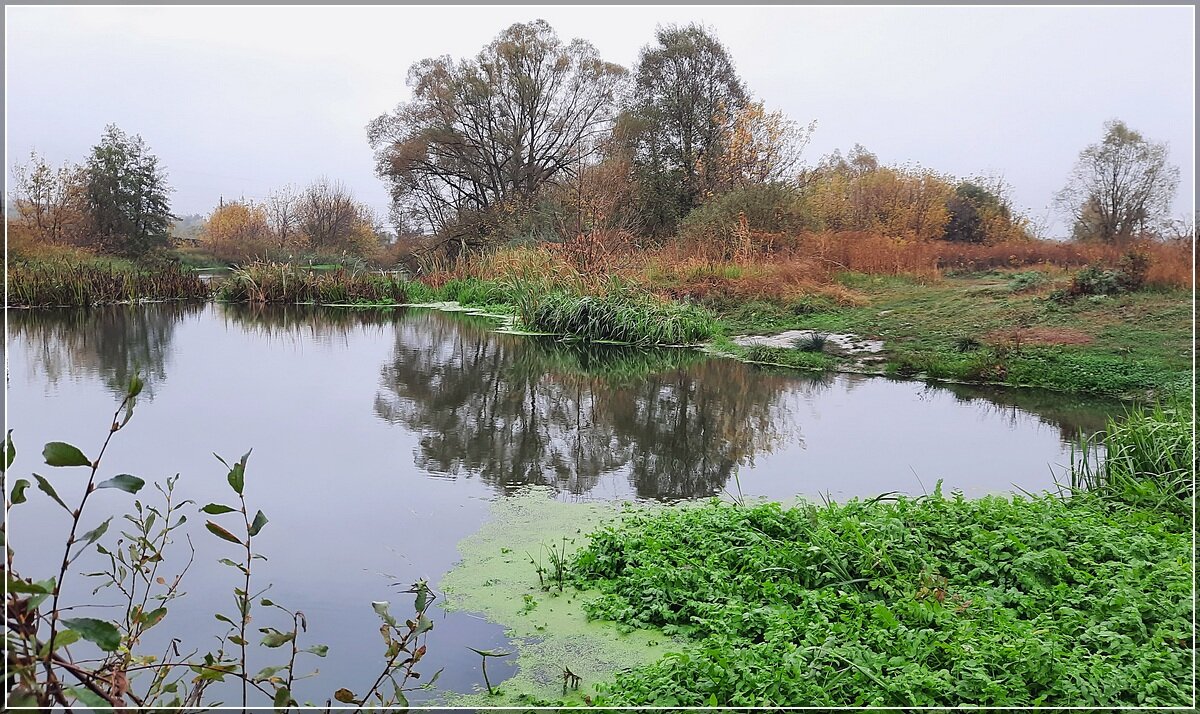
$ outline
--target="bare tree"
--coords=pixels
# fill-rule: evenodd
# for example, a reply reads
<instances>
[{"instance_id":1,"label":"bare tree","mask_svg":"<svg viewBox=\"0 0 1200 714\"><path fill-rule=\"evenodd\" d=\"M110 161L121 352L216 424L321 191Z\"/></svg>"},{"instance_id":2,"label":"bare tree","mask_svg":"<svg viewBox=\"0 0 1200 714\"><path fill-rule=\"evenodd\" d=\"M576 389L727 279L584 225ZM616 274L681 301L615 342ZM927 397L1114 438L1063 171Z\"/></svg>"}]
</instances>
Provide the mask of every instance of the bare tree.
<instances>
[{"instance_id":1,"label":"bare tree","mask_svg":"<svg viewBox=\"0 0 1200 714\"><path fill-rule=\"evenodd\" d=\"M318 250L347 248L352 244L356 233L365 221L369 225L371 219L366 214L364 207L356 201L351 191L342 183L322 178L311 184L299 198L297 214L300 226L313 247Z\"/></svg>"},{"instance_id":2,"label":"bare tree","mask_svg":"<svg viewBox=\"0 0 1200 714\"><path fill-rule=\"evenodd\" d=\"M264 206L267 213L269 223L279 250L284 251L290 243L295 241L299 230L300 220L300 196L292 186L288 185L283 188L273 192L269 195Z\"/></svg>"},{"instance_id":3,"label":"bare tree","mask_svg":"<svg viewBox=\"0 0 1200 714\"><path fill-rule=\"evenodd\" d=\"M540 20L510 26L474 58L456 62L446 56L418 61L409 71L408 82L413 91L413 99L371 122L367 131L376 155L378 175L389 183L394 200L410 223L416 222L432 232L445 234L468 223L478 239L487 237L489 215L526 208L543 187L572 172L593 152L614 121L618 88L626 72L620 66L603 61L590 43L577 39L565 45L546 22ZM458 237L466 248L467 236L460 229Z\"/></svg>"},{"instance_id":4,"label":"bare tree","mask_svg":"<svg viewBox=\"0 0 1200 714\"><path fill-rule=\"evenodd\" d=\"M66 162L55 170L40 154L32 151L27 163L15 165L12 171L15 207L18 216L41 240L58 243L78 241L84 232L87 216L85 188L86 179L81 167Z\"/></svg>"},{"instance_id":5,"label":"bare tree","mask_svg":"<svg viewBox=\"0 0 1200 714\"><path fill-rule=\"evenodd\" d=\"M1152 143L1118 119L1105 123L1106 134L1100 143L1091 145L1082 151L1065 188L1056 196L1059 207L1074 219L1073 235L1078 238L1111 241L1126 239L1151 230L1168 215L1179 180L1179 168L1167 163L1168 149L1166 143Z\"/></svg>"}]
</instances>

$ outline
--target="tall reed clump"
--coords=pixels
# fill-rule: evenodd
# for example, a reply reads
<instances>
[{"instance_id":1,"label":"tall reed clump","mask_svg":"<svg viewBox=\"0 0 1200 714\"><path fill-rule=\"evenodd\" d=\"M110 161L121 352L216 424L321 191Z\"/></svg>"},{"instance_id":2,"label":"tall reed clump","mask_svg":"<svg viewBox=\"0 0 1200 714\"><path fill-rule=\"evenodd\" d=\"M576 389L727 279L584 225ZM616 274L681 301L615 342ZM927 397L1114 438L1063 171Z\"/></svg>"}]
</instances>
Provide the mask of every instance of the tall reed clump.
<instances>
[{"instance_id":1,"label":"tall reed clump","mask_svg":"<svg viewBox=\"0 0 1200 714\"><path fill-rule=\"evenodd\" d=\"M547 293L524 293L518 303L519 318L524 328L595 341L608 341L640 345L682 345L695 344L711 338L717 330L717 320L711 312L694 304L661 301L649 295L618 287L613 287L598 295L581 294L557 289Z\"/></svg>"},{"instance_id":2,"label":"tall reed clump","mask_svg":"<svg viewBox=\"0 0 1200 714\"><path fill-rule=\"evenodd\" d=\"M194 275L173 267L159 268L152 271L132 266L128 267L111 263L66 261L15 263L9 264L7 305L17 307L77 307L146 300L187 299L203 300L209 298L209 287L204 281Z\"/></svg>"},{"instance_id":3,"label":"tall reed clump","mask_svg":"<svg viewBox=\"0 0 1200 714\"><path fill-rule=\"evenodd\" d=\"M394 274L351 271L343 269L316 272L285 263L257 262L235 270L221 282L217 290L218 299L228 302L346 304L396 304L408 302L412 288L410 281Z\"/></svg>"},{"instance_id":4,"label":"tall reed clump","mask_svg":"<svg viewBox=\"0 0 1200 714\"><path fill-rule=\"evenodd\" d=\"M1190 519L1195 491L1193 479L1194 467L1193 418L1186 404L1133 410L1120 420L1110 418L1105 431L1098 435L1098 442L1083 442L1072 465L1071 485L1074 490L1085 490L1108 501L1170 513L1182 519ZM1099 446L1103 447L1104 459L1099 458Z\"/></svg>"}]
</instances>

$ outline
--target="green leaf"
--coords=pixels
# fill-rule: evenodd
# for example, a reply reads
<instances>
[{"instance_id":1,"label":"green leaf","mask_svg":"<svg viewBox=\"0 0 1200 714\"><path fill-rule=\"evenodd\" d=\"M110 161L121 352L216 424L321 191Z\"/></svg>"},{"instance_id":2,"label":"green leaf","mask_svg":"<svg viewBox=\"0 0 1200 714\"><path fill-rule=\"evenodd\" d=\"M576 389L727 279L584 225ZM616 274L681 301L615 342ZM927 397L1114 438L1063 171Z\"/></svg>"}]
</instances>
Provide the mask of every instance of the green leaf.
<instances>
[{"instance_id":1,"label":"green leaf","mask_svg":"<svg viewBox=\"0 0 1200 714\"><path fill-rule=\"evenodd\" d=\"M71 511L62 500L48 481L43 477L35 473L33 476L37 482L39 490L46 494L59 504L62 508L70 513Z\"/></svg>"},{"instance_id":2,"label":"green leaf","mask_svg":"<svg viewBox=\"0 0 1200 714\"><path fill-rule=\"evenodd\" d=\"M294 638L294 634L290 632L286 633L275 631L268 631L261 642L265 646L271 648L279 647L289 642Z\"/></svg>"},{"instance_id":3,"label":"green leaf","mask_svg":"<svg viewBox=\"0 0 1200 714\"><path fill-rule=\"evenodd\" d=\"M242 456L240 460L231 467L227 477L229 484L238 495L242 495L244 488L244 475L246 464L251 452L249 451Z\"/></svg>"},{"instance_id":4,"label":"green leaf","mask_svg":"<svg viewBox=\"0 0 1200 714\"><path fill-rule=\"evenodd\" d=\"M66 691L89 708L98 711L111 711L112 707L110 703L102 697L89 689L82 687L68 687Z\"/></svg>"},{"instance_id":5,"label":"green leaf","mask_svg":"<svg viewBox=\"0 0 1200 714\"><path fill-rule=\"evenodd\" d=\"M274 698L274 705L276 709L283 709L295 703L289 690L285 687L280 687L276 692Z\"/></svg>"},{"instance_id":6,"label":"green leaf","mask_svg":"<svg viewBox=\"0 0 1200 714\"><path fill-rule=\"evenodd\" d=\"M113 517L109 517L95 528L84 534L79 540L84 542L85 545L93 543L100 539L107 530Z\"/></svg>"},{"instance_id":7,"label":"green leaf","mask_svg":"<svg viewBox=\"0 0 1200 714\"><path fill-rule=\"evenodd\" d=\"M85 639L99 646L101 650L109 652L117 650L121 643L121 637L117 627L108 622L92 618L70 618L61 620L66 627L77 632Z\"/></svg>"},{"instance_id":8,"label":"green leaf","mask_svg":"<svg viewBox=\"0 0 1200 714\"><path fill-rule=\"evenodd\" d=\"M27 499L24 492L31 484L27 479L18 479L12 488L10 500L13 505L24 503Z\"/></svg>"},{"instance_id":9,"label":"green leaf","mask_svg":"<svg viewBox=\"0 0 1200 714\"><path fill-rule=\"evenodd\" d=\"M409 703L406 696L397 684L394 690L395 699L398 706L405 709L409 707Z\"/></svg>"},{"instance_id":10,"label":"green leaf","mask_svg":"<svg viewBox=\"0 0 1200 714\"><path fill-rule=\"evenodd\" d=\"M11 438L12 430L8 429L4 439L4 449L3 468L0 468L0 473L5 473L11 465L15 458L16 450Z\"/></svg>"},{"instance_id":11,"label":"green leaf","mask_svg":"<svg viewBox=\"0 0 1200 714\"><path fill-rule=\"evenodd\" d=\"M124 491L131 494L135 494L146 484L143 479L127 474L121 474L100 483L96 486L97 489L114 488Z\"/></svg>"},{"instance_id":12,"label":"green leaf","mask_svg":"<svg viewBox=\"0 0 1200 714\"><path fill-rule=\"evenodd\" d=\"M397 622L393 616L389 612L390 603L386 601L375 601L371 603L373 609L385 623L393 627L397 627Z\"/></svg>"},{"instance_id":13,"label":"green leaf","mask_svg":"<svg viewBox=\"0 0 1200 714\"><path fill-rule=\"evenodd\" d=\"M329 648L327 645L316 645L305 649L303 651L319 657L324 657L327 655Z\"/></svg>"},{"instance_id":14,"label":"green leaf","mask_svg":"<svg viewBox=\"0 0 1200 714\"><path fill-rule=\"evenodd\" d=\"M55 467L90 466L92 462L76 447L63 442L50 442L45 445L43 452L46 464Z\"/></svg>"},{"instance_id":15,"label":"green leaf","mask_svg":"<svg viewBox=\"0 0 1200 714\"><path fill-rule=\"evenodd\" d=\"M215 535L222 539L236 544L243 545L243 543L235 536L227 530L211 521L206 521L206 528Z\"/></svg>"},{"instance_id":16,"label":"green leaf","mask_svg":"<svg viewBox=\"0 0 1200 714\"><path fill-rule=\"evenodd\" d=\"M57 650L72 644L80 639L79 633L73 630L65 630L57 632L55 636L53 649ZM50 652L50 643L44 643L41 648L39 656L43 658Z\"/></svg>"},{"instance_id":17,"label":"green leaf","mask_svg":"<svg viewBox=\"0 0 1200 714\"><path fill-rule=\"evenodd\" d=\"M214 515L219 515L237 510L227 505L211 503L204 506L201 511L207 514Z\"/></svg>"},{"instance_id":18,"label":"green leaf","mask_svg":"<svg viewBox=\"0 0 1200 714\"><path fill-rule=\"evenodd\" d=\"M418 587L415 600L415 612L421 613L425 611L428 605L428 587Z\"/></svg>"},{"instance_id":19,"label":"green leaf","mask_svg":"<svg viewBox=\"0 0 1200 714\"><path fill-rule=\"evenodd\" d=\"M476 653L484 657L503 657L511 655L511 652L503 651L498 649L488 650L481 650L468 646L467 648Z\"/></svg>"},{"instance_id":20,"label":"green leaf","mask_svg":"<svg viewBox=\"0 0 1200 714\"><path fill-rule=\"evenodd\" d=\"M261 510L258 510L248 530L248 534L252 537L258 535L262 528L267 524L268 520Z\"/></svg>"},{"instance_id":21,"label":"green leaf","mask_svg":"<svg viewBox=\"0 0 1200 714\"><path fill-rule=\"evenodd\" d=\"M346 688L341 688L334 693L334 699L340 702L350 704L360 704L361 702L357 699L355 694L350 690Z\"/></svg>"},{"instance_id":22,"label":"green leaf","mask_svg":"<svg viewBox=\"0 0 1200 714\"><path fill-rule=\"evenodd\" d=\"M432 629L435 623L423 613L419 615L415 634L419 635Z\"/></svg>"},{"instance_id":23,"label":"green leaf","mask_svg":"<svg viewBox=\"0 0 1200 714\"><path fill-rule=\"evenodd\" d=\"M129 387L127 391L127 396L130 398L134 398L138 396L142 390L144 383L138 374L136 374L131 377Z\"/></svg>"},{"instance_id":24,"label":"green leaf","mask_svg":"<svg viewBox=\"0 0 1200 714\"><path fill-rule=\"evenodd\" d=\"M38 594L49 594L53 592L53 581L39 582L30 582L16 578L10 573L6 573L7 588L8 592L15 593Z\"/></svg>"},{"instance_id":25,"label":"green leaf","mask_svg":"<svg viewBox=\"0 0 1200 714\"><path fill-rule=\"evenodd\" d=\"M167 613L167 609L163 606L147 612L139 612L136 618L144 627L144 629L148 629L160 623Z\"/></svg>"}]
</instances>

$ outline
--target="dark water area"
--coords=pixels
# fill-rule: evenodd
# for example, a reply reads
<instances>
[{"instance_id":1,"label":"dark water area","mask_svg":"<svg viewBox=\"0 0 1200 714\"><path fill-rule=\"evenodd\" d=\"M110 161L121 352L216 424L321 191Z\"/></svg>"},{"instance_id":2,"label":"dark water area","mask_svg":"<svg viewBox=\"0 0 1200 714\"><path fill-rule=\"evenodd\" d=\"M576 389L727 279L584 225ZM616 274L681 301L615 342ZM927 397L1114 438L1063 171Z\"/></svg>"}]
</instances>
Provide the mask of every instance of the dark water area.
<instances>
[{"instance_id":1,"label":"dark water area","mask_svg":"<svg viewBox=\"0 0 1200 714\"><path fill-rule=\"evenodd\" d=\"M18 450L14 478L36 471L52 477L68 502L77 501L83 476L63 468L46 473L39 455L45 441L66 441L94 454L130 376L139 372L147 383L132 423L113 439L101 475L131 473L152 482L179 473L179 496L203 503L228 501L224 469L211 453L234 459L252 448L246 479L248 501L271 519L254 543L270 560L256 564L255 580L273 584L269 597L308 616L307 643L331 646L320 675L297 686L297 698L322 704L339 686L364 691L383 665L383 647L371 601L390 600L394 614L405 614L412 598L399 592L420 577L436 583L457 562L456 544L486 521L489 502L524 485L550 485L562 500L674 501L728 494L791 500L931 492L938 481L969 496L1053 488L1079 436L1098 431L1121 404L1034 391L930 385L851 375L813 375L762 369L692 351L591 350L540 339L495 333L487 318L424 310L363 310L168 304L81 310L8 311L6 418ZM237 549L205 533L197 515L189 516L196 557L181 598L159 628L204 651L223 630L211 613L233 610L234 571L215 563ZM504 632L471 613L436 611L425 672L445 668L437 686L462 693L482 685L478 656L466 649L505 647ZM30 502L12 510L9 534L18 573L39 579L54 574L68 519L42 495L31 491ZM101 490L88 503L94 522L130 508L132 496ZM94 583L70 582L64 599L86 601ZM496 659L488 665L494 683L511 672L514 663ZM287 624L265 611L255 626ZM283 657L250 661L252 672ZM186 542L180 537L175 556L187 559Z\"/></svg>"}]
</instances>

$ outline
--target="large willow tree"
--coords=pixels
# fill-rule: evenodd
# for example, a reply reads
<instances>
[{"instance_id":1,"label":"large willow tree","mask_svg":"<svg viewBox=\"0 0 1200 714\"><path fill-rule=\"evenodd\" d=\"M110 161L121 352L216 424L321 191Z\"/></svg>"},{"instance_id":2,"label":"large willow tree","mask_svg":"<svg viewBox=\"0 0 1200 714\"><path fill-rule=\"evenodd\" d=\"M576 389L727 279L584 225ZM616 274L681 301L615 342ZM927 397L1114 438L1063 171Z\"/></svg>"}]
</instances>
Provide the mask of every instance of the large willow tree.
<instances>
[{"instance_id":1,"label":"large willow tree","mask_svg":"<svg viewBox=\"0 0 1200 714\"><path fill-rule=\"evenodd\" d=\"M546 22L540 20L511 26L473 58L456 61L447 56L422 60L410 68L408 80L413 96L390 113L378 117L367 127L379 174L391 187L394 219L454 241L462 251L491 239L497 220L529 207L543 187L573 174L595 151L614 121L618 95L626 70L601 59L592 44L579 39L564 44Z\"/></svg>"}]
</instances>

